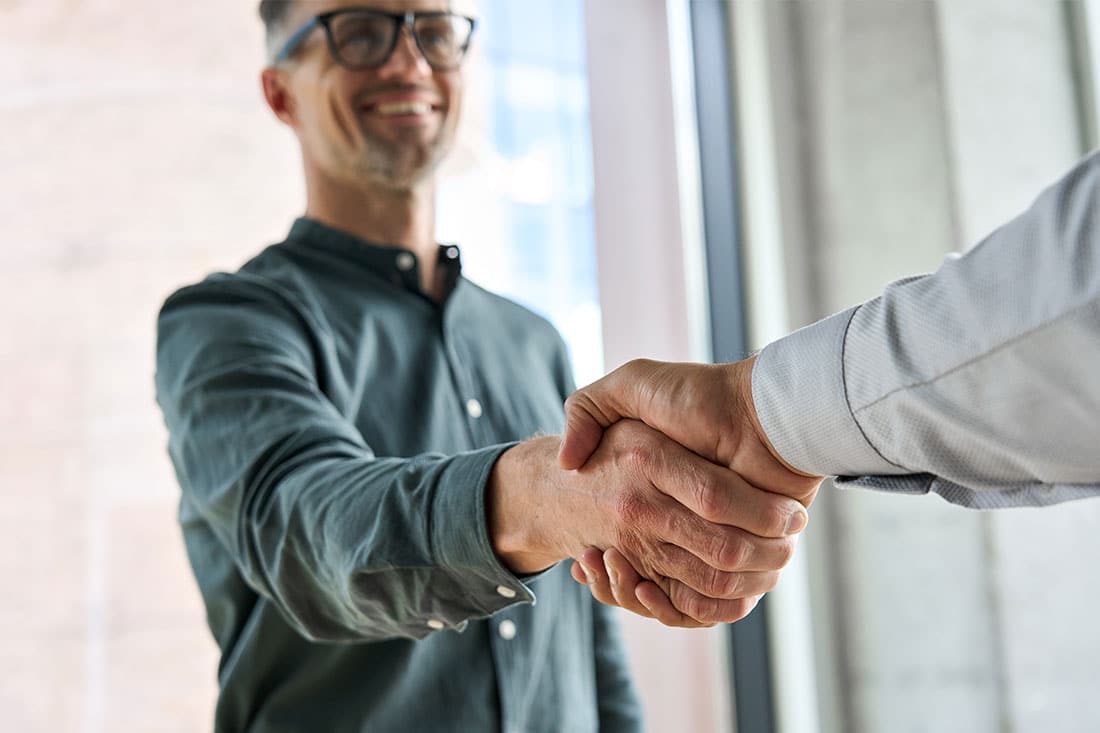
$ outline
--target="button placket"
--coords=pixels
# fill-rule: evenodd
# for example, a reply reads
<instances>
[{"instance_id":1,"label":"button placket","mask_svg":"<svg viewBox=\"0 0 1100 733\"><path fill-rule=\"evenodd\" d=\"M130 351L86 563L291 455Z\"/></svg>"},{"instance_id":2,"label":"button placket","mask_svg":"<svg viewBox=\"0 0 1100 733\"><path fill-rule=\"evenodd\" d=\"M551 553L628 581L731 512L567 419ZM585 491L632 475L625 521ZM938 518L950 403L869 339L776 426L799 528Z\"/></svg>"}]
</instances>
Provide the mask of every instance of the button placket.
<instances>
[{"instance_id":1,"label":"button placket","mask_svg":"<svg viewBox=\"0 0 1100 733\"><path fill-rule=\"evenodd\" d=\"M469 395L475 393L474 382L469 368L470 360L469 354L463 354L462 344L457 336L453 322L456 316L453 310L447 309L441 322L442 335L459 398L467 397L463 406L468 418L465 422L475 446L491 437L477 424L484 411L481 402Z\"/></svg>"}]
</instances>

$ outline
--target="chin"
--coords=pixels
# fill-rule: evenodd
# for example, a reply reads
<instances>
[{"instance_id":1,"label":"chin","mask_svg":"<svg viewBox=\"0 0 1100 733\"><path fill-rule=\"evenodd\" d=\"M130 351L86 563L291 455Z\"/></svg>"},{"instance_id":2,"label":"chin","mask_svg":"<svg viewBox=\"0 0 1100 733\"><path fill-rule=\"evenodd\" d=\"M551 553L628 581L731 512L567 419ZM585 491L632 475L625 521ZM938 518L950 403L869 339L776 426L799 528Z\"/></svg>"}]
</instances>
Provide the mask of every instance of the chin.
<instances>
[{"instance_id":1,"label":"chin","mask_svg":"<svg viewBox=\"0 0 1100 733\"><path fill-rule=\"evenodd\" d=\"M438 148L422 150L415 153L394 156L383 154L367 155L361 164L360 171L367 173L370 179L376 183L395 190L411 190L431 180L434 176L449 150Z\"/></svg>"}]
</instances>

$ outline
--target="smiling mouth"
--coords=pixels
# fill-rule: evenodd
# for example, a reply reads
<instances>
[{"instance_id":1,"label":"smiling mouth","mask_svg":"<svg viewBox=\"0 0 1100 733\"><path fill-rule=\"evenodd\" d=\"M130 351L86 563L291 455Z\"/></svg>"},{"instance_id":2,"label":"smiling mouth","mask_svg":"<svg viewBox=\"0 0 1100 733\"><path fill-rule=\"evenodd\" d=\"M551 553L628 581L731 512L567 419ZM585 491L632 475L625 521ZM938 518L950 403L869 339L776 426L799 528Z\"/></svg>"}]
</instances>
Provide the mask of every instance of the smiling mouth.
<instances>
[{"instance_id":1,"label":"smiling mouth","mask_svg":"<svg viewBox=\"0 0 1100 733\"><path fill-rule=\"evenodd\" d=\"M384 116L425 115L431 113L436 108L428 102L412 101L395 101L381 103L371 106L368 110Z\"/></svg>"}]
</instances>

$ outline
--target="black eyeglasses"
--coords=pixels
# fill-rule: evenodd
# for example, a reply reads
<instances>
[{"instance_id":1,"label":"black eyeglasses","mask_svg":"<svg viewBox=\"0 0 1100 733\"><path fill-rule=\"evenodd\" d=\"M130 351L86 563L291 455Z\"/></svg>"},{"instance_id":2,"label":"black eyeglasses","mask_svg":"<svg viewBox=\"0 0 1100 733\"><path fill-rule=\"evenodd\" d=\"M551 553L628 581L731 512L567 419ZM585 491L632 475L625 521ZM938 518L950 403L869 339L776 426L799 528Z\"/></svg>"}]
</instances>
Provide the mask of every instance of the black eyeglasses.
<instances>
[{"instance_id":1,"label":"black eyeglasses","mask_svg":"<svg viewBox=\"0 0 1100 733\"><path fill-rule=\"evenodd\" d=\"M380 67L388 60L396 47L402 28L408 28L421 54L435 71L452 70L459 66L468 49L476 21L472 18L450 12L420 12L390 13L364 8L347 8L317 15L293 33L276 56L273 62L280 63L291 57L301 46L311 32L319 26L324 29L331 54L336 62L348 69L358 71Z\"/></svg>"}]
</instances>

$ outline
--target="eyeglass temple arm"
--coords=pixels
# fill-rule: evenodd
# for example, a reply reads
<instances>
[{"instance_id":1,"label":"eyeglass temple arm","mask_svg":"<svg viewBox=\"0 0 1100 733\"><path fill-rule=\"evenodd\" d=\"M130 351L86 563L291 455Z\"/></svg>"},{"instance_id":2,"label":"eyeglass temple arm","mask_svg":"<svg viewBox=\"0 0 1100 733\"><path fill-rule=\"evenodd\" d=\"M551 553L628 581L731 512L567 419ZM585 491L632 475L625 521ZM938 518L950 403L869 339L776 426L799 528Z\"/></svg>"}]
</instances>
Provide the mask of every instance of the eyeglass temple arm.
<instances>
[{"instance_id":1,"label":"eyeglass temple arm","mask_svg":"<svg viewBox=\"0 0 1100 733\"><path fill-rule=\"evenodd\" d=\"M297 49L311 32L317 27L321 25L321 21L319 17L314 17L303 25L289 37L280 50L273 59L273 63L278 64L288 59Z\"/></svg>"}]
</instances>

